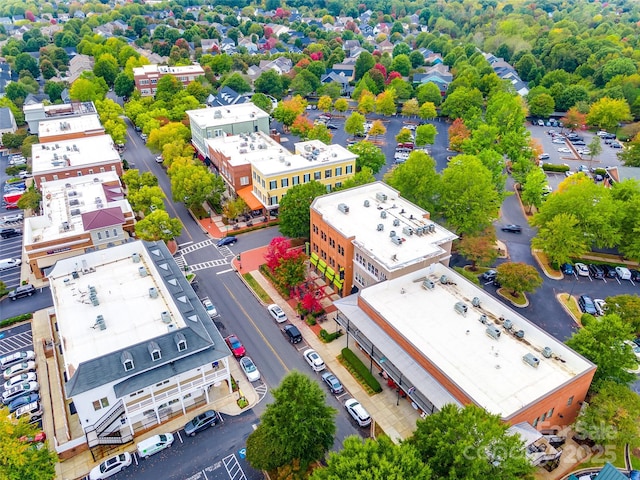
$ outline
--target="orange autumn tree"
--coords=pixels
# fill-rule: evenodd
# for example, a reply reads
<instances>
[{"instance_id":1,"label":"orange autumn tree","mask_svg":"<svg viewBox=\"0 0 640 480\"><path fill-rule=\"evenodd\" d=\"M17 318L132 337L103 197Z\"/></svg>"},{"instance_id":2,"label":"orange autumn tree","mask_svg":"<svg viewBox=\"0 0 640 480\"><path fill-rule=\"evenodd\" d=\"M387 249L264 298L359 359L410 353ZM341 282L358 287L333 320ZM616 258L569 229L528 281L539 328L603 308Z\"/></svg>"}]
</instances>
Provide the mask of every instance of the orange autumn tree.
<instances>
[{"instance_id":1,"label":"orange autumn tree","mask_svg":"<svg viewBox=\"0 0 640 480\"><path fill-rule=\"evenodd\" d=\"M303 115L299 115L294 121L290 128L291 132L296 135L302 138L306 138L309 131L313 128L313 124L309 118Z\"/></svg>"},{"instance_id":2,"label":"orange autumn tree","mask_svg":"<svg viewBox=\"0 0 640 480\"><path fill-rule=\"evenodd\" d=\"M465 126L464 122L461 118L457 118L452 124L448 131L450 142L449 148L453 151L460 152L462 151L462 145L465 140L471 137L471 133L469 129Z\"/></svg>"}]
</instances>

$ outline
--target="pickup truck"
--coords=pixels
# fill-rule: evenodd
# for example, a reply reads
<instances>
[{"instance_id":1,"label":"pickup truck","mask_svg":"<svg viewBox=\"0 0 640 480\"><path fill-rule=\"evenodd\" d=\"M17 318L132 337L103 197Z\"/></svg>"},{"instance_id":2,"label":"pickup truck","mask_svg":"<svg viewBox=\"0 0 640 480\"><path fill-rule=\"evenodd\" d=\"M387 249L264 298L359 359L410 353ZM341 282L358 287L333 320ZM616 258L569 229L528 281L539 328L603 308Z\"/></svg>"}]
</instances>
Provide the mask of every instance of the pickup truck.
<instances>
[{"instance_id":1,"label":"pickup truck","mask_svg":"<svg viewBox=\"0 0 640 480\"><path fill-rule=\"evenodd\" d=\"M291 343L294 344L298 343L302 341L302 336L300 332L296 326L290 324L286 324L281 330L286 339Z\"/></svg>"}]
</instances>

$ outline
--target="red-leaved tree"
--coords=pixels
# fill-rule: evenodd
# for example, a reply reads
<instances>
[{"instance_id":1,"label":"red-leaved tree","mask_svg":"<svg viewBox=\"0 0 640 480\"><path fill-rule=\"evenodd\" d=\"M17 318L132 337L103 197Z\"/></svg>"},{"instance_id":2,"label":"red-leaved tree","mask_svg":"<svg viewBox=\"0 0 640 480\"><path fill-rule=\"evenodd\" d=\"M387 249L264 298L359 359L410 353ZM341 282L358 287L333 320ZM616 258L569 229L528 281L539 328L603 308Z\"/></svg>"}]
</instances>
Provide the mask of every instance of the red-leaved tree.
<instances>
[{"instance_id":1,"label":"red-leaved tree","mask_svg":"<svg viewBox=\"0 0 640 480\"><path fill-rule=\"evenodd\" d=\"M282 259L286 256L287 252L291 247L291 243L290 240L284 237L275 237L271 241L265 254L265 259L267 263L267 267L273 272L280 264Z\"/></svg>"}]
</instances>

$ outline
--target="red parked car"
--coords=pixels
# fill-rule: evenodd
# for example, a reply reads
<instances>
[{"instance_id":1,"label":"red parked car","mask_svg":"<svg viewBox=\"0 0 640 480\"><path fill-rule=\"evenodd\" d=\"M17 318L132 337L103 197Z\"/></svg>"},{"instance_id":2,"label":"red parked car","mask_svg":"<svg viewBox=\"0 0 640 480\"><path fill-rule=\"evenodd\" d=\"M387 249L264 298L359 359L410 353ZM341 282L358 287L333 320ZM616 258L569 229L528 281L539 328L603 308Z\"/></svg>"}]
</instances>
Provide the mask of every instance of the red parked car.
<instances>
[{"instance_id":1,"label":"red parked car","mask_svg":"<svg viewBox=\"0 0 640 480\"><path fill-rule=\"evenodd\" d=\"M236 358L242 358L246 352L245 348L239 340L235 335L231 335L227 337L226 336L225 340L227 344Z\"/></svg>"}]
</instances>

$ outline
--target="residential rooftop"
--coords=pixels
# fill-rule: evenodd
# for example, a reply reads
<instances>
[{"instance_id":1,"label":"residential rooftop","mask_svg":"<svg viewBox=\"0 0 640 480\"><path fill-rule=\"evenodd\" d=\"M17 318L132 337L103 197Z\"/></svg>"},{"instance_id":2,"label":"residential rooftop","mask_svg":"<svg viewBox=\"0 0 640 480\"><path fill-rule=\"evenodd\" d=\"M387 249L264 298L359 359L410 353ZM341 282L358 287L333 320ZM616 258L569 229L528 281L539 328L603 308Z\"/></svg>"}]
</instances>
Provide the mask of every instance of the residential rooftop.
<instances>
[{"instance_id":1,"label":"residential rooftop","mask_svg":"<svg viewBox=\"0 0 640 480\"><path fill-rule=\"evenodd\" d=\"M425 269L370 286L360 291L360 298L384 319L389 326L476 403L490 412L505 418L589 370L596 368L593 364L451 269L436 262ZM461 313L463 305L467 313Z\"/></svg>"},{"instance_id":2,"label":"residential rooftop","mask_svg":"<svg viewBox=\"0 0 640 480\"><path fill-rule=\"evenodd\" d=\"M140 242L131 242L119 246L100 250L77 257L58 261L49 276L56 312L56 318L64 346L65 367L71 374L82 363L164 335L169 331L186 327L186 321L176 303L170 285L180 287L179 280L172 275L163 282L163 275ZM97 305L90 299L92 287L97 298ZM156 289L157 296L153 299L149 289ZM98 316L102 316L105 328L100 327ZM140 261L133 259L135 253Z\"/></svg>"},{"instance_id":3,"label":"residential rooftop","mask_svg":"<svg viewBox=\"0 0 640 480\"><path fill-rule=\"evenodd\" d=\"M319 197L314 200L310 207L323 216L324 221L348 238L354 236L354 245L367 252L390 271L407 268L405 267L445 253L441 245L456 239L456 235L429 219L429 213L400 196L398 191L382 182L375 182L359 187L340 191Z\"/></svg>"},{"instance_id":4,"label":"residential rooftop","mask_svg":"<svg viewBox=\"0 0 640 480\"><path fill-rule=\"evenodd\" d=\"M268 114L251 102L246 103L231 105L220 107L213 107L187 111L190 121L202 128L230 125L240 122L245 122L262 118L270 118ZM247 130L242 128L241 132L245 132Z\"/></svg>"},{"instance_id":5,"label":"residential rooftop","mask_svg":"<svg viewBox=\"0 0 640 480\"><path fill-rule=\"evenodd\" d=\"M115 148L111 135L99 135L90 137L35 144L32 148L32 172L35 178L42 173L49 173L74 167L80 167L120 161L120 156Z\"/></svg>"},{"instance_id":6,"label":"residential rooftop","mask_svg":"<svg viewBox=\"0 0 640 480\"><path fill-rule=\"evenodd\" d=\"M170 74L177 75L187 75L191 74L193 75L204 74L203 68L198 64L182 66L154 65L144 65L133 69L134 76L141 75L151 75L155 74L162 75Z\"/></svg>"},{"instance_id":7,"label":"residential rooftop","mask_svg":"<svg viewBox=\"0 0 640 480\"><path fill-rule=\"evenodd\" d=\"M67 135L77 133L83 133L87 134L93 132L100 132L104 133L104 129L97 114L89 114L76 117L72 117L64 119L50 119L41 121L39 127L38 134L40 138L61 135Z\"/></svg>"},{"instance_id":8,"label":"residential rooftop","mask_svg":"<svg viewBox=\"0 0 640 480\"><path fill-rule=\"evenodd\" d=\"M43 201L43 215L24 218L24 246L39 243L43 243L67 237L74 237L85 232L90 225L85 225L87 213L99 211L107 212L115 208L120 216L131 212L131 206L125 198L117 173L110 171L87 176L71 177L61 180L43 182L41 186ZM50 246L42 248L50 249Z\"/></svg>"},{"instance_id":9,"label":"residential rooftop","mask_svg":"<svg viewBox=\"0 0 640 480\"><path fill-rule=\"evenodd\" d=\"M289 151L265 133L259 131L254 133L218 137L207 140L207 145L212 149L218 151L228 158L232 167L250 163L265 176L271 176L276 174L307 170L316 166L320 166L357 158L357 156L345 148L339 145L327 145L318 140L295 143L295 154Z\"/></svg>"}]
</instances>

